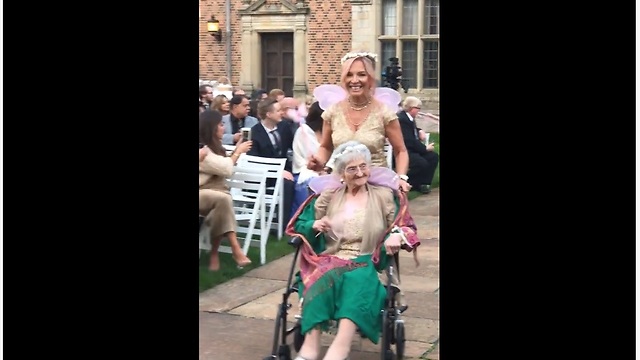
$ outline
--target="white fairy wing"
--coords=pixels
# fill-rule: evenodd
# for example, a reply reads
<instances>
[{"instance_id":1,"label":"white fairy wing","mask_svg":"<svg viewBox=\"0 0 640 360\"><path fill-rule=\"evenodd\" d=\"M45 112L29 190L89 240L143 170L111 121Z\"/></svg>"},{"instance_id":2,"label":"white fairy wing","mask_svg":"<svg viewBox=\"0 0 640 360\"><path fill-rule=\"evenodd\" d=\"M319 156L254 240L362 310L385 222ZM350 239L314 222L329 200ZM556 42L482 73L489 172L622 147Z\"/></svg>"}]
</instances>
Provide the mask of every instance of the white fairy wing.
<instances>
[{"instance_id":1,"label":"white fairy wing","mask_svg":"<svg viewBox=\"0 0 640 360\"><path fill-rule=\"evenodd\" d=\"M346 91L341 87L337 85L329 84L325 84L319 86L314 89L313 94L318 102L321 109L326 110L330 106L343 100L347 97Z\"/></svg>"},{"instance_id":2,"label":"white fairy wing","mask_svg":"<svg viewBox=\"0 0 640 360\"><path fill-rule=\"evenodd\" d=\"M373 96L379 101L386 105L389 109L395 113L399 110L400 102L401 104L402 99L401 95L396 91L392 89L385 87L377 87Z\"/></svg>"}]
</instances>

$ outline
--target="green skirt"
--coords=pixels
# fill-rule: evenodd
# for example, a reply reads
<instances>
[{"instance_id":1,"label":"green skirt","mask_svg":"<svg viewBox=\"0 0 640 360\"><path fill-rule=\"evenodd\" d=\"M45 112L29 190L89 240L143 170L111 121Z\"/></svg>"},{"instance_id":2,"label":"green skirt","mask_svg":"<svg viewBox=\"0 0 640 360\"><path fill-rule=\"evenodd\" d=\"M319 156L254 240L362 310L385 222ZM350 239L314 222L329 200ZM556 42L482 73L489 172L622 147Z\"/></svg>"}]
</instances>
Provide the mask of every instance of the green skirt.
<instances>
[{"instance_id":1,"label":"green skirt","mask_svg":"<svg viewBox=\"0 0 640 360\"><path fill-rule=\"evenodd\" d=\"M315 282L305 297L302 306L301 332L304 334L317 327L326 331L330 325L330 321L345 318L349 319L355 323L363 337L366 337L376 345L379 341L382 324L381 310L383 309L386 292L385 288L379 280L376 269L371 259L371 254L366 254L352 260L358 263L366 263L366 266L356 268L345 272L343 268L337 268L328 272ZM301 281L299 285L300 294L304 290Z\"/></svg>"}]
</instances>

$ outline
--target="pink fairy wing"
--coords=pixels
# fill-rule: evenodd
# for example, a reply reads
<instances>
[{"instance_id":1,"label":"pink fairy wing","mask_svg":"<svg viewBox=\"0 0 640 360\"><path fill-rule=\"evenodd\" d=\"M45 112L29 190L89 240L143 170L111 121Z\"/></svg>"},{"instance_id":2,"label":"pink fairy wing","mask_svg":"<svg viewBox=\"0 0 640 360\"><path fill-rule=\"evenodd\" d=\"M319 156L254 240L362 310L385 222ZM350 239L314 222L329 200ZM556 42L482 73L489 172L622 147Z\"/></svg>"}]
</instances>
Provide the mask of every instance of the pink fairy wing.
<instances>
[{"instance_id":1,"label":"pink fairy wing","mask_svg":"<svg viewBox=\"0 0 640 360\"><path fill-rule=\"evenodd\" d=\"M377 87L375 90L374 97L379 101L385 104L389 109L395 113L399 110L399 104L401 103L402 99L401 95L396 91L392 89L385 87Z\"/></svg>"},{"instance_id":2,"label":"pink fairy wing","mask_svg":"<svg viewBox=\"0 0 640 360\"><path fill-rule=\"evenodd\" d=\"M324 175L312 178L309 183L309 188L316 194L320 193L325 190L330 189L336 189L342 186L342 184L337 176L329 174L330 175Z\"/></svg>"},{"instance_id":3,"label":"pink fairy wing","mask_svg":"<svg viewBox=\"0 0 640 360\"><path fill-rule=\"evenodd\" d=\"M370 183L375 185L382 186L390 188L395 191L399 189L399 179L398 174L388 168L384 167L372 167L370 172L369 181Z\"/></svg>"},{"instance_id":4,"label":"pink fairy wing","mask_svg":"<svg viewBox=\"0 0 640 360\"><path fill-rule=\"evenodd\" d=\"M304 104L300 104L298 107L297 113L299 120L298 122L302 124L306 123L306 118L308 115L308 113L306 105L303 103Z\"/></svg>"},{"instance_id":5,"label":"pink fairy wing","mask_svg":"<svg viewBox=\"0 0 640 360\"><path fill-rule=\"evenodd\" d=\"M318 86L314 89L313 94L317 100L321 109L326 110L330 106L341 101L347 97L346 91L341 87L337 85L327 84Z\"/></svg>"}]
</instances>

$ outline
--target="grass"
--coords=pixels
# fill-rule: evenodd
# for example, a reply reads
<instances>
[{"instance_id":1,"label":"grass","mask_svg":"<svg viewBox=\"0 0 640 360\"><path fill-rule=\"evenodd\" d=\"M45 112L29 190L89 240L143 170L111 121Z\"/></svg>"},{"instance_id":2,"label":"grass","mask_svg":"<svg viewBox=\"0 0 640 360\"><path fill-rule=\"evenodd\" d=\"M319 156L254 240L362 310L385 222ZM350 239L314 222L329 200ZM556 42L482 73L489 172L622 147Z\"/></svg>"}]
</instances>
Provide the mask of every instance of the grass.
<instances>
[{"instance_id":1,"label":"grass","mask_svg":"<svg viewBox=\"0 0 640 360\"><path fill-rule=\"evenodd\" d=\"M220 270L213 272L208 270L209 256L208 252L202 251L199 261L199 292L202 292L222 283L234 278L240 276L250 270L260 266L260 259L259 248L251 246L248 255L252 262L252 264L242 269L238 269L230 254L224 253L220 253ZM267 243L266 256L268 262L275 260L293 252L294 248L287 244L287 235L279 242L275 236L270 236ZM440 147L439 134L435 133L430 133L430 141L435 142L435 150L438 154ZM439 188L439 164L432 180L432 188ZM423 195L418 191L412 191L408 192L408 199L411 200ZM223 245L226 245L226 241L223 241Z\"/></svg>"},{"instance_id":2,"label":"grass","mask_svg":"<svg viewBox=\"0 0 640 360\"><path fill-rule=\"evenodd\" d=\"M259 248L251 246L247 256L252 260L252 264L242 269L238 269L235 262L230 254L224 253L219 253L220 263L220 270L214 272L208 270L209 258L209 252L205 251L201 251L199 262L199 292L202 292L224 282L239 276L251 270L260 266L260 253ZM266 257L267 263L282 257L294 251L293 247L287 244L288 237L284 236L280 242L275 236L269 236L266 248ZM228 245L224 239L221 245Z\"/></svg>"},{"instance_id":3,"label":"grass","mask_svg":"<svg viewBox=\"0 0 640 360\"><path fill-rule=\"evenodd\" d=\"M434 142L435 144L434 148L435 147L434 151L439 154L440 152L440 144L439 133L430 133L429 140L430 142ZM430 187L434 188L439 187L439 164L438 163L432 182L432 186Z\"/></svg>"}]
</instances>

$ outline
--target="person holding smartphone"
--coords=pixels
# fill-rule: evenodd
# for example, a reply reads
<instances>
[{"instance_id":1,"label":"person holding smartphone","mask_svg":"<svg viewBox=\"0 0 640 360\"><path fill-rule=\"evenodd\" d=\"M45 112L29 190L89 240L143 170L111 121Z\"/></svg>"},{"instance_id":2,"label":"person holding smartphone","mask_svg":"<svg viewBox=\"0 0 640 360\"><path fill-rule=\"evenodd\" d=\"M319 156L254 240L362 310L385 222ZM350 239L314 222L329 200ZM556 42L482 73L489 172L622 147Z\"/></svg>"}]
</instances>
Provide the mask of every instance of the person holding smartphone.
<instances>
[{"instance_id":1,"label":"person holding smartphone","mask_svg":"<svg viewBox=\"0 0 640 360\"><path fill-rule=\"evenodd\" d=\"M252 141L240 141L231 155L227 156L226 151L222 145L222 137L224 133L224 126L222 122L222 116L219 112L212 110L201 112L199 118L199 142L202 146L199 151L199 214L205 217L205 222L209 227L212 246L211 250L209 270L217 271L220 266L218 250L223 237L227 238L231 246L233 260L241 267L249 265L251 261L243 252L236 235L236 222L231 195L224 180L232 175L234 166L240 155L250 150L252 146Z\"/></svg>"},{"instance_id":2,"label":"person holding smartphone","mask_svg":"<svg viewBox=\"0 0 640 360\"><path fill-rule=\"evenodd\" d=\"M222 120L225 130L222 139L222 144L229 145L236 145L241 140L242 136L241 128L250 128L259 123L258 119L249 115L250 108L248 99L244 96L233 96L229 102L230 106L229 114L223 116Z\"/></svg>"}]
</instances>

